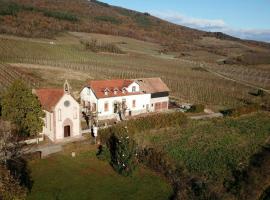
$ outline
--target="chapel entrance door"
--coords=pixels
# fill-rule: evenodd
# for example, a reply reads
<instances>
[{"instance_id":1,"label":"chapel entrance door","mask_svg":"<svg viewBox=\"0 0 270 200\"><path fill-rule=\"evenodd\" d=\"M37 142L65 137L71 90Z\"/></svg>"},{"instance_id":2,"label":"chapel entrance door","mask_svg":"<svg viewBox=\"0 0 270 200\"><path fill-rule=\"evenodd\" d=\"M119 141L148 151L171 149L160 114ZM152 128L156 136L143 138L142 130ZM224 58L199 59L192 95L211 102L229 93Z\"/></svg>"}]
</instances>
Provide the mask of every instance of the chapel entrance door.
<instances>
[{"instance_id":1,"label":"chapel entrance door","mask_svg":"<svg viewBox=\"0 0 270 200\"><path fill-rule=\"evenodd\" d=\"M70 137L70 126L64 126L64 135L65 139L66 137Z\"/></svg>"}]
</instances>

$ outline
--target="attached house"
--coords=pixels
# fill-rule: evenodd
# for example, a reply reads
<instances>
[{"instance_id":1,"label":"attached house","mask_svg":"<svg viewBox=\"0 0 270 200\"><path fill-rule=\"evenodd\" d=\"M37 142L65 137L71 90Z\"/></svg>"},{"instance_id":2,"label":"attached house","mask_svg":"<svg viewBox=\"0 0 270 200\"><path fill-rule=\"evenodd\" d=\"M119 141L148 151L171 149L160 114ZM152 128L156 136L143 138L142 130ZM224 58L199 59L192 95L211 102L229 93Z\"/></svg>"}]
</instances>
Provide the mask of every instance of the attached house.
<instances>
[{"instance_id":1,"label":"attached house","mask_svg":"<svg viewBox=\"0 0 270 200\"><path fill-rule=\"evenodd\" d=\"M72 137L81 136L80 113L80 106L79 104L70 93L70 88L67 82L66 82L63 88L58 89L54 88L38 89L34 90L34 94L36 94L46 115L44 119L44 125L43 129L42 134L46 135L48 138L54 142L68 137Z\"/></svg>"},{"instance_id":2,"label":"attached house","mask_svg":"<svg viewBox=\"0 0 270 200\"><path fill-rule=\"evenodd\" d=\"M119 115L123 118L126 116L132 116L144 113L157 111L161 111L163 109L155 109L155 106L161 103L161 107L168 110L168 104L169 100L168 96L169 90L167 86L163 83L161 79L157 78L152 80L148 79L133 80L129 79L107 80L97 80L89 81L86 85L82 90L80 94L81 102L82 107L85 112L91 112L96 114L100 120L105 119L109 119L117 117ZM145 86L149 83L154 84L147 87ZM153 87L157 83L159 87Z\"/></svg>"},{"instance_id":3,"label":"attached house","mask_svg":"<svg viewBox=\"0 0 270 200\"><path fill-rule=\"evenodd\" d=\"M136 79L135 81L139 84L140 88L144 93L149 94L151 95L150 104L150 111L153 112L163 111L168 109L169 103L169 91L170 91L166 84L160 79L162 78L143 78L141 79Z\"/></svg>"}]
</instances>

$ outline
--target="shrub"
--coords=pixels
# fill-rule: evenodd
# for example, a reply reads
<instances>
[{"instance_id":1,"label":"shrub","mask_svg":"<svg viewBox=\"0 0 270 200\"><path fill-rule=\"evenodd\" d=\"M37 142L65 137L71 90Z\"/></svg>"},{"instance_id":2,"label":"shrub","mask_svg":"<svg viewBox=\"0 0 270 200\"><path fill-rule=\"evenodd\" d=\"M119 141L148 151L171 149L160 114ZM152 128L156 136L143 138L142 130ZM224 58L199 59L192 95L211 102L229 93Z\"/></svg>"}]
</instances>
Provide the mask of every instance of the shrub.
<instances>
[{"instance_id":1,"label":"shrub","mask_svg":"<svg viewBox=\"0 0 270 200\"><path fill-rule=\"evenodd\" d=\"M135 20L138 25L144 27L150 27L152 24L151 19L150 21L149 16L142 14L136 14L135 16Z\"/></svg>"},{"instance_id":2,"label":"shrub","mask_svg":"<svg viewBox=\"0 0 270 200\"><path fill-rule=\"evenodd\" d=\"M108 22L109 23L118 25L122 23L121 20L111 16L99 16L95 17L95 20L99 21Z\"/></svg>"},{"instance_id":3,"label":"shrub","mask_svg":"<svg viewBox=\"0 0 270 200\"><path fill-rule=\"evenodd\" d=\"M179 112L174 112L176 113L157 114L149 116L131 120L121 123L110 128L101 130L99 135L100 139L103 144L107 144L106 143L111 135L112 132L120 132L123 127L127 127L129 135L133 135L138 132L147 131L145 130L164 128L174 126L181 126L187 122L187 118L184 114Z\"/></svg>"},{"instance_id":4,"label":"shrub","mask_svg":"<svg viewBox=\"0 0 270 200\"><path fill-rule=\"evenodd\" d=\"M235 108L236 109L232 109L222 110L221 113L225 116L238 117L242 115L249 114L253 112L257 112L257 111L261 110L261 106L260 106L256 104L251 104L253 105L247 105Z\"/></svg>"},{"instance_id":5,"label":"shrub","mask_svg":"<svg viewBox=\"0 0 270 200\"><path fill-rule=\"evenodd\" d=\"M201 104L195 104L197 105L192 105L190 109L189 108L188 112L195 113L199 113L204 112L205 106Z\"/></svg>"},{"instance_id":6,"label":"shrub","mask_svg":"<svg viewBox=\"0 0 270 200\"><path fill-rule=\"evenodd\" d=\"M112 43L99 43L96 39L92 39L90 42L86 41L81 41L81 45L82 44L84 45L86 50L89 50L93 52L107 52L119 54L123 54L124 52L118 47L114 44Z\"/></svg>"},{"instance_id":7,"label":"shrub","mask_svg":"<svg viewBox=\"0 0 270 200\"><path fill-rule=\"evenodd\" d=\"M16 16L19 11L21 10L21 6L15 3L6 3L2 2L1 4L0 2L0 15L11 15Z\"/></svg>"},{"instance_id":8,"label":"shrub","mask_svg":"<svg viewBox=\"0 0 270 200\"><path fill-rule=\"evenodd\" d=\"M43 13L44 15L48 17L52 17L60 20L65 20L75 22L79 20L77 16L67 12L53 11L45 10Z\"/></svg>"},{"instance_id":9,"label":"shrub","mask_svg":"<svg viewBox=\"0 0 270 200\"><path fill-rule=\"evenodd\" d=\"M110 5L106 3L100 2L102 1L93 0L91 1L101 6L106 7L110 7Z\"/></svg>"},{"instance_id":10,"label":"shrub","mask_svg":"<svg viewBox=\"0 0 270 200\"><path fill-rule=\"evenodd\" d=\"M216 194L210 191L206 183L202 179L195 177L191 177L185 169L181 166L168 157L166 153L161 150L146 147L140 150L138 156L139 161L151 169L165 176L166 178L171 184L174 190L174 193L171 199L175 200L186 199L218 199Z\"/></svg>"},{"instance_id":11,"label":"shrub","mask_svg":"<svg viewBox=\"0 0 270 200\"><path fill-rule=\"evenodd\" d=\"M0 199L3 200L10 200L12 199L21 200L25 199L27 195L27 189L20 185L19 181L10 174L9 170L4 167L5 166L0 165Z\"/></svg>"},{"instance_id":12,"label":"shrub","mask_svg":"<svg viewBox=\"0 0 270 200\"><path fill-rule=\"evenodd\" d=\"M97 155L96 155L99 160L107 161L110 162L111 160L110 152L108 148L107 147L107 146L100 145L98 151Z\"/></svg>"}]
</instances>

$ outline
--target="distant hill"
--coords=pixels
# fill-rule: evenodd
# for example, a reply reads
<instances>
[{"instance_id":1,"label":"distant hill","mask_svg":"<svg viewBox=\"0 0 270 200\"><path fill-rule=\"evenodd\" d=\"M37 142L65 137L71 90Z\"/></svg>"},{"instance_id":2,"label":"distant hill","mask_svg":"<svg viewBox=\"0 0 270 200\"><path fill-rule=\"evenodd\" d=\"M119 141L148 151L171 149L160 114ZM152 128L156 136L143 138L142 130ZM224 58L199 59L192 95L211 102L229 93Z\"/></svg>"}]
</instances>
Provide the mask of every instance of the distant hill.
<instances>
[{"instance_id":1,"label":"distant hill","mask_svg":"<svg viewBox=\"0 0 270 200\"><path fill-rule=\"evenodd\" d=\"M124 36L157 43L162 44L164 48L160 53L165 53L169 51L178 53L181 58L187 55L193 59L215 62L219 59L229 58L230 62L241 63L241 59L236 59L239 57L243 58L245 54L255 53L255 55L262 54L263 60L259 59L258 64L270 63L270 44L261 42L243 40L221 33L213 33L201 31L178 25L165 21L150 15L149 13L142 13L114 6L94 0L0 0L0 33L11 34L27 37L53 38L58 34L65 31L70 31L99 33L120 36ZM254 63L243 62L246 64L254 64Z\"/></svg>"}]
</instances>

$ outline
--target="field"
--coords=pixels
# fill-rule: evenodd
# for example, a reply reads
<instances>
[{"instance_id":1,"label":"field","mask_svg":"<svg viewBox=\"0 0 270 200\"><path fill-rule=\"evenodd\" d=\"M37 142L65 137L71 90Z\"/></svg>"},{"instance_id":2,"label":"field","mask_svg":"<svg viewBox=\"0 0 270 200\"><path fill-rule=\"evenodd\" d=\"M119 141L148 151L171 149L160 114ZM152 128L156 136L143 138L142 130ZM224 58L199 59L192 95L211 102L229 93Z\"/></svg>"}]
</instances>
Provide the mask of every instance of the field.
<instances>
[{"instance_id":1,"label":"field","mask_svg":"<svg viewBox=\"0 0 270 200\"><path fill-rule=\"evenodd\" d=\"M183 125L179 128L174 127L157 130L147 131L142 132L135 135L137 141L142 145L149 145L159 149L163 149L170 156L176 161L183 165L193 174L203 178L217 186L222 186L224 179L230 177L232 170L236 169L239 166L246 166L251 156L260 150L260 148L270 139L270 115L267 113L255 113L237 118L229 118L209 120L194 121L190 121L185 125Z\"/></svg>"},{"instance_id":2,"label":"field","mask_svg":"<svg viewBox=\"0 0 270 200\"><path fill-rule=\"evenodd\" d=\"M239 82L228 80L209 72L201 67L201 63L187 60L180 58L175 58L175 53L161 54L159 52L162 46L156 44L123 37L109 36L98 34L92 34L71 32L60 35L55 40L22 38L2 35L0 38L0 58L2 62L9 63L22 69L36 78L41 80L41 86L61 86L65 78L69 79L72 83L73 89L78 92L82 85L87 79L122 78L155 77L161 77L168 85L171 90L171 96L176 98L182 102L201 103L212 106L225 107L233 107L243 105L245 101L260 102L260 98L250 95L249 92L252 88L240 82L250 80L254 87L262 87L269 88L269 77L270 71L266 68L253 68L251 72L243 73L239 79ZM113 43L126 53L124 54L96 53L85 50L80 40L88 41L92 39L96 39L101 42ZM217 71L228 68L226 76L237 79L238 69L232 70L226 66L213 66L213 64L204 64L206 68L213 69ZM55 68L59 73L65 71L64 76L56 76L52 73L48 73L48 66L51 72ZM257 78L250 79L251 73ZM43 74L47 75L44 82ZM76 72L77 76L71 76Z\"/></svg>"},{"instance_id":3,"label":"field","mask_svg":"<svg viewBox=\"0 0 270 200\"><path fill-rule=\"evenodd\" d=\"M58 154L42 160L36 160L29 163L32 173L32 177L34 182L31 194L26 198L29 200L38 200L68 199L66 200L77 199L83 200L90 199L110 199L114 200L127 199L159 199L161 200L168 199L172 192L170 187L163 178L160 177L156 174L142 167L139 168L132 177L122 177L115 172L107 162L101 161L98 160L95 155L96 151L95 147L86 147L74 147L71 149L77 153L75 158L71 158L71 150L66 150L65 153Z\"/></svg>"}]
</instances>

